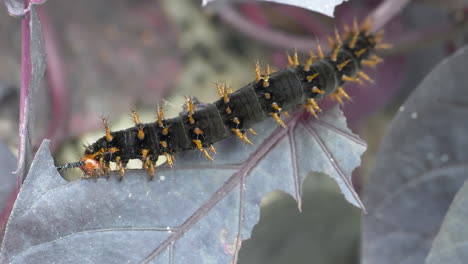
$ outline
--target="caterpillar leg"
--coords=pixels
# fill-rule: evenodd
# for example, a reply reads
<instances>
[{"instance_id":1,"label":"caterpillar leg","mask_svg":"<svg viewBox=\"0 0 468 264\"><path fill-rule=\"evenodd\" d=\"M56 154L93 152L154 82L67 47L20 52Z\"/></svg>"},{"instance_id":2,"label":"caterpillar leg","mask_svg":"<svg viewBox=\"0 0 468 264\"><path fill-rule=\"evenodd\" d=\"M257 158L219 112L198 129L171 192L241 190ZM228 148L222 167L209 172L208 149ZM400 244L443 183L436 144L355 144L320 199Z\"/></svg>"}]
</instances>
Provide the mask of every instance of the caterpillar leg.
<instances>
[{"instance_id":1,"label":"caterpillar leg","mask_svg":"<svg viewBox=\"0 0 468 264\"><path fill-rule=\"evenodd\" d=\"M249 130L253 135L257 135L257 132L251 128Z\"/></svg>"},{"instance_id":2,"label":"caterpillar leg","mask_svg":"<svg viewBox=\"0 0 468 264\"><path fill-rule=\"evenodd\" d=\"M141 152L141 159L143 163L142 166L143 169L145 169L149 177L149 180L152 180L154 175L155 167L155 163L154 159L152 155L149 155L150 150L148 149L142 149Z\"/></svg>"},{"instance_id":3,"label":"caterpillar leg","mask_svg":"<svg viewBox=\"0 0 468 264\"><path fill-rule=\"evenodd\" d=\"M101 176L106 176L108 178L110 175L110 171L111 171L110 167L110 163L109 162L104 160L104 157L101 157L99 161L100 165L102 169L103 173L97 174L97 178Z\"/></svg>"},{"instance_id":4,"label":"caterpillar leg","mask_svg":"<svg viewBox=\"0 0 468 264\"><path fill-rule=\"evenodd\" d=\"M217 152L213 145L210 145L209 149L213 154L217 154Z\"/></svg>"},{"instance_id":5,"label":"caterpillar leg","mask_svg":"<svg viewBox=\"0 0 468 264\"><path fill-rule=\"evenodd\" d=\"M233 128L232 131L243 141L249 144L253 145L253 144L247 137L245 133L244 133L239 129Z\"/></svg>"},{"instance_id":6,"label":"caterpillar leg","mask_svg":"<svg viewBox=\"0 0 468 264\"><path fill-rule=\"evenodd\" d=\"M154 177L155 171L155 161L154 161L152 156L148 156L147 159L144 160L143 165L143 169L145 169L148 175L150 181L152 181Z\"/></svg>"},{"instance_id":7,"label":"caterpillar leg","mask_svg":"<svg viewBox=\"0 0 468 264\"><path fill-rule=\"evenodd\" d=\"M196 145L197 149L201 151L205 156L207 158L212 161L214 160L208 152L204 149L202 145L202 141L197 139L193 139L195 140L192 140L195 145Z\"/></svg>"},{"instance_id":8,"label":"caterpillar leg","mask_svg":"<svg viewBox=\"0 0 468 264\"><path fill-rule=\"evenodd\" d=\"M315 118L319 119L318 118L317 112L321 112L321 110L317 103L316 102L313 98L308 98L307 102L304 106L308 112L309 111Z\"/></svg>"},{"instance_id":9,"label":"caterpillar leg","mask_svg":"<svg viewBox=\"0 0 468 264\"><path fill-rule=\"evenodd\" d=\"M174 160L173 158L173 155L170 154L166 152L163 153L163 154L166 158L168 164L172 169Z\"/></svg>"},{"instance_id":10,"label":"caterpillar leg","mask_svg":"<svg viewBox=\"0 0 468 264\"><path fill-rule=\"evenodd\" d=\"M287 128L286 124L281 120L278 113L270 113L270 114L275 120L278 124L284 128Z\"/></svg>"},{"instance_id":11,"label":"caterpillar leg","mask_svg":"<svg viewBox=\"0 0 468 264\"><path fill-rule=\"evenodd\" d=\"M119 180L120 182L123 178L125 173L125 166L120 156L117 156L115 160L117 169L119 174Z\"/></svg>"}]
</instances>

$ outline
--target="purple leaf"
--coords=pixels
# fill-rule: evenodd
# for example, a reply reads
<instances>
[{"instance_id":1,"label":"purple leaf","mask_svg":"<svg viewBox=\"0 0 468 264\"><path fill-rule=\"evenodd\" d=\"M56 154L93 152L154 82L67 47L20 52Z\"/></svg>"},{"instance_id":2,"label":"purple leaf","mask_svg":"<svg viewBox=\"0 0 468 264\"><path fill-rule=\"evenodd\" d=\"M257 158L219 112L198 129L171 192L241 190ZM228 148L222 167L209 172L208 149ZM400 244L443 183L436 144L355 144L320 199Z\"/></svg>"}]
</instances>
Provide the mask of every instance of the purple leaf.
<instances>
[{"instance_id":1,"label":"purple leaf","mask_svg":"<svg viewBox=\"0 0 468 264\"><path fill-rule=\"evenodd\" d=\"M370 213L364 217L363 244L363 263L400 263L404 264L415 263L423 263L430 248L433 239L454 196L467 178L468 160L468 125L465 121L468 113L468 91L465 87L468 80L466 72L468 57L468 48L466 47L437 66L425 79L400 109L400 112L393 121L378 155L377 162L366 187L366 204Z\"/></svg>"},{"instance_id":2,"label":"purple leaf","mask_svg":"<svg viewBox=\"0 0 468 264\"><path fill-rule=\"evenodd\" d=\"M46 68L46 57L43 36L40 22L37 13L35 5L30 5L30 11L22 22L22 82L21 87L20 110L19 139L17 176L19 181L23 181L29 169L32 158L32 149L31 142L33 135L32 122L35 114L33 103L36 93L37 93Z\"/></svg>"},{"instance_id":3,"label":"purple leaf","mask_svg":"<svg viewBox=\"0 0 468 264\"><path fill-rule=\"evenodd\" d=\"M468 258L468 229L464 227L468 218L468 181L465 181L463 186L454 199L443 222L440 230L435 239L430 252L426 260L426 264L448 263L455 264L464 264Z\"/></svg>"},{"instance_id":4,"label":"purple leaf","mask_svg":"<svg viewBox=\"0 0 468 264\"><path fill-rule=\"evenodd\" d=\"M218 151L214 164L209 162L197 151L179 155L174 169L158 168L155 181L148 182L145 173L139 170L128 172L123 182L118 182L115 176L110 179L82 180L69 183L62 179L54 167L48 148L48 142L43 143L37 154L30 173L25 182L11 216L1 253L3 258L12 263L30 263L35 261L76 263L86 261L98 263L124 262L198 263L228 263L237 256L241 240L249 238L253 226L258 220L260 201L265 194L278 189L290 194L300 202L302 181L310 171L324 172L335 180L347 199L354 204L360 206L360 200L351 186L351 172L360 162L360 155L365 151L365 144L346 127L345 120L338 106L322 115L318 122L303 114L294 115L287 123L288 129L279 128L273 120L266 121L254 128L259 135L251 138L256 147L250 146L237 139L224 140L215 145Z\"/></svg>"},{"instance_id":5,"label":"purple leaf","mask_svg":"<svg viewBox=\"0 0 468 264\"><path fill-rule=\"evenodd\" d=\"M301 0L303 1L297 0L258 0L255 2L274 2L282 4L295 6L299 7L324 14L328 16L333 17L334 8L346 0ZM203 0L202 5L203 7L209 3L216 1L214 0ZM227 2L231 3L236 1L228 0L217 0L216 2ZM237 2L247 2L247 0L237 0ZM254 1L249 1L252 2Z\"/></svg>"}]
</instances>

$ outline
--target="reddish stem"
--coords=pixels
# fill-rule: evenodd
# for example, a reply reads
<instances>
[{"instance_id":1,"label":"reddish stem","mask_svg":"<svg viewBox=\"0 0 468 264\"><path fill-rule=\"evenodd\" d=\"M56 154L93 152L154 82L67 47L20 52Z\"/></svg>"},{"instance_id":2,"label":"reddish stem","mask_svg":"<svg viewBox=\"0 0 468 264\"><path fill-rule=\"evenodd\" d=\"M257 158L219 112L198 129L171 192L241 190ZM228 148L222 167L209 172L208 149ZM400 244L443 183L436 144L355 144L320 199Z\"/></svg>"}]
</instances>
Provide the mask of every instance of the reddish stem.
<instances>
[{"instance_id":1,"label":"reddish stem","mask_svg":"<svg viewBox=\"0 0 468 264\"><path fill-rule=\"evenodd\" d=\"M25 168L21 170L25 165L26 153L26 146L28 138L28 117L27 119L29 104L28 100L31 75L31 64L30 41L30 13L27 11L22 21L22 40L21 59L22 63L21 70L21 78L20 101L19 133L18 144L17 178L18 185L21 185L21 183L24 178L26 172ZM29 7L29 1L25 1L25 8Z\"/></svg>"}]
</instances>

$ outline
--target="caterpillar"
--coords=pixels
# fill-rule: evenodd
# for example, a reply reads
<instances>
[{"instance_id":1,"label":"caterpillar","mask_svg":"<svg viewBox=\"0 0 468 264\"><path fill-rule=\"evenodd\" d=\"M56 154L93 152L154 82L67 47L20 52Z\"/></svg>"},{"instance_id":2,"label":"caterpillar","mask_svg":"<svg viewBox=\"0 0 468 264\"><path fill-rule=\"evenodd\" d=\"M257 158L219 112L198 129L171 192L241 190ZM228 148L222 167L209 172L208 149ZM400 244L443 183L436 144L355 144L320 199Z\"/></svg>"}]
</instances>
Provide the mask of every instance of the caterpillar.
<instances>
[{"instance_id":1,"label":"caterpillar","mask_svg":"<svg viewBox=\"0 0 468 264\"><path fill-rule=\"evenodd\" d=\"M310 50L310 56L304 64L300 64L296 50L292 56L288 55L288 67L273 73L268 65L264 73L257 62L255 66L255 80L233 93L224 83L215 84L221 99L200 108L191 97L186 99L185 114L171 119L164 119L164 109L158 106L156 123L141 123L136 112L132 110L132 115L135 126L124 130L112 132L106 120L102 119L105 135L86 148L82 157L79 161L56 167L60 170L79 167L84 173L84 178L95 178L110 174L110 161L114 163L122 181L128 161L132 159L140 159L151 180L155 171L155 165L159 156L164 155L169 166L173 167L175 154L183 151L198 150L209 160L213 160L212 156L216 151L212 144L232 135L239 137L242 141L252 144L247 135L247 130L254 134L251 126L271 117L282 127L286 126L280 117L300 104L315 117L321 110L316 101L327 96L341 104L346 99L351 99L343 88L344 82L356 82L362 84L364 80L372 82L371 78L362 71L363 66L375 66L383 60L375 54L375 50L389 48L390 44L382 43L383 32L371 33L372 22L366 18L359 26L355 19L351 28L345 24L342 38L336 28L333 37L328 37L332 51L325 56L318 41L315 53Z\"/></svg>"}]
</instances>

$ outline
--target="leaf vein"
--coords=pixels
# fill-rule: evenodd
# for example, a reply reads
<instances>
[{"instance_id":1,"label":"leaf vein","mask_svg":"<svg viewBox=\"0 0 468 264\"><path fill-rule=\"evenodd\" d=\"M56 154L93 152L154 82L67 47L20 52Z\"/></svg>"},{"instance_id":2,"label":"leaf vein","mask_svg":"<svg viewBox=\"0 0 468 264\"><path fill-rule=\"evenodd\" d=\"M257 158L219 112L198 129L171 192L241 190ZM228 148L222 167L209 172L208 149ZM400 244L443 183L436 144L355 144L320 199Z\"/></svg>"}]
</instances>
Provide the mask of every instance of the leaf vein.
<instances>
[{"instance_id":1,"label":"leaf vein","mask_svg":"<svg viewBox=\"0 0 468 264\"><path fill-rule=\"evenodd\" d=\"M214 193L208 201L204 204L182 224L177 232L176 232L164 241L152 252L144 259L143 258L142 263L149 263L165 249L171 243L177 240L205 215L213 207L233 189L241 180L241 178L246 176L268 152L272 148L276 145L279 140L288 132L288 130L295 127L301 115L295 115L289 119L286 123L288 127L287 129L281 128L277 128L269 137L265 139L263 145L253 152L251 156L241 167L238 172L234 174Z\"/></svg>"}]
</instances>

